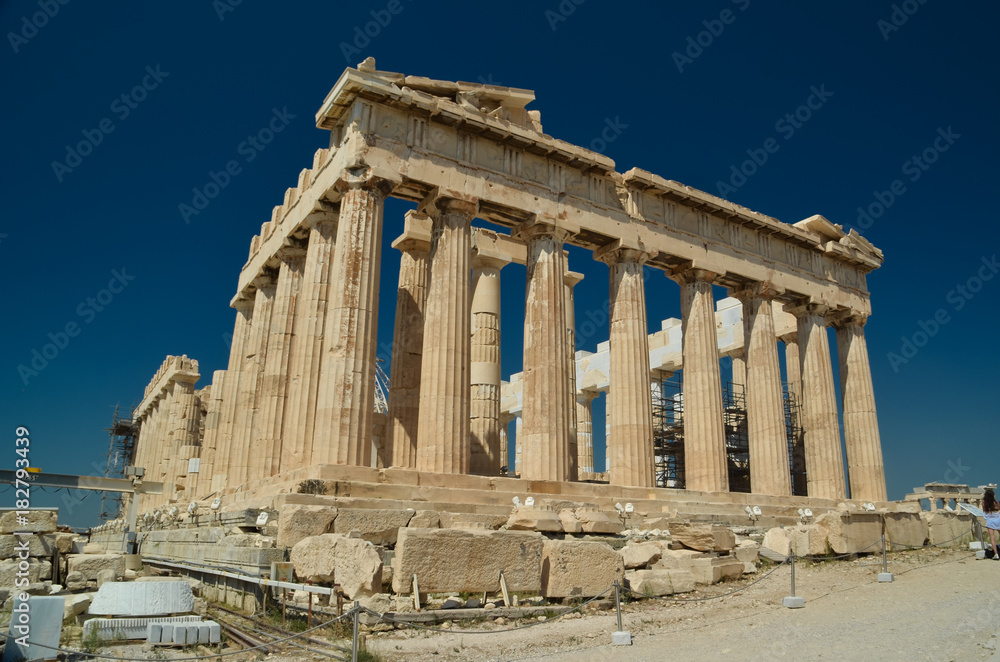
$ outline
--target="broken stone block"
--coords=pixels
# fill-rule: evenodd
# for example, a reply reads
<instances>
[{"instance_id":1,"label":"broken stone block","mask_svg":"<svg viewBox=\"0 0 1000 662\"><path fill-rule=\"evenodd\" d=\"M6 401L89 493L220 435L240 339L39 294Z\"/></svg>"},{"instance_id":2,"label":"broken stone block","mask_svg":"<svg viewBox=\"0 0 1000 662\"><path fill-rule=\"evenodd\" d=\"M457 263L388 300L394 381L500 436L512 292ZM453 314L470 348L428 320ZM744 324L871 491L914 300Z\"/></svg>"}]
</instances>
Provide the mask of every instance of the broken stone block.
<instances>
[{"instance_id":1,"label":"broken stone block","mask_svg":"<svg viewBox=\"0 0 1000 662\"><path fill-rule=\"evenodd\" d=\"M68 572L64 580L67 590L74 591L86 588L87 580L81 572L78 571Z\"/></svg>"},{"instance_id":2,"label":"broken stone block","mask_svg":"<svg viewBox=\"0 0 1000 662\"><path fill-rule=\"evenodd\" d=\"M0 561L0 586L7 587L14 587L18 578L19 566L20 560L16 558L7 558ZM26 575L30 584L40 583L44 579L43 574L51 579L51 563L35 558L30 558L27 560L28 568ZM24 576L19 577L23 580Z\"/></svg>"},{"instance_id":3,"label":"broken stone block","mask_svg":"<svg viewBox=\"0 0 1000 662\"><path fill-rule=\"evenodd\" d=\"M86 612L91 603L93 598L92 594L73 594L65 596L66 601L65 604L63 620L75 617Z\"/></svg>"},{"instance_id":4,"label":"broken stone block","mask_svg":"<svg viewBox=\"0 0 1000 662\"><path fill-rule=\"evenodd\" d=\"M815 524L827 530L829 546L835 554L857 553L861 551L872 553L881 551L880 540L882 533L882 515L875 513L862 513L846 511L837 511L823 514L817 518Z\"/></svg>"},{"instance_id":5,"label":"broken stone block","mask_svg":"<svg viewBox=\"0 0 1000 662\"><path fill-rule=\"evenodd\" d=\"M507 522L507 517L503 515L472 513L456 513L444 512L439 515L440 528L454 528L485 529L494 530L498 529Z\"/></svg>"},{"instance_id":6,"label":"broken stone block","mask_svg":"<svg viewBox=\"0 0 1000 662\"><path fill-rule=\"evenodd\" d=\"M759 551L761 544L751 540L745 540L738 543L737 547L733 551L733 555L739 560L747 564L756 564L759 559Z\"/></svg>"},{"instance_id":7,"label":"broken stone block","mask_svg":"<svg viewBox=\"0 0 1000 662\"><path fill-rule=\"evenodd\" d=\"M928 537L928 523L917 513L896 512L883 514L887 541L903 546L918 547L923 546Z\"/></svg>"},{"instance_id":8,"label":"broken stone block","mask_svg":"<svg viewBox=\"0 0 1000 662\"><path fill-rule=\"evenodd\" d=\"M507 530L514 531L563 532L562 522L553 508L549 506L539 505L532 506L519 506L514 508L506 523Z\"/></svg>"},{"instance_id":9,"label":"broken stone block","mask_svg":"<svg viewBox=\"0 0 1000 662\"><path fill-rule=\"evenodd\" d=\"M291 561L296 574L301 581L320 583L339 583L348 599L380 593L382 586L382 558L374 546L367 541L338 534L324 534L306 538L300 541L291 549Z\"/></svg>"},{"instance_id":10,"label":"broken stone block","mask_svg":"<svg viewBox=\"0 0 1000 662\"><path fill-rule=\"evenodd\" d=\"M499 577L501 570L510 591L540 591L541 585L542 536L534 532L448 529L427 529L407 528L401 530L397 541L393 582L393 592L408 594L412 592L413 575L417 576L420 592L468 591L472 592L499 590Z\"/></svg>"},{"instance_id":11,"label":"broken stone block","mask_svg":"<svg viewBox=\"0 0 1000 662\"><path fill-rule=\"evenodd\" d=\"M77 538L77 534L58 532L54 534L54 540L55 546L59 553L65 555L73 552L73 545Z\"/></svg>"},{"instance_id":12,"label":"broken stone block","mask_svg":"<svg viewBox=\"0 0 1000 662\"><path fill-rule=\"evenodd\" d=\"M397 542L398 528L406 527L415 511L403 509L350 509L340 508L333 525L333 533L348 534L352 531L358 531L363 539L377 545L393 545Z\"/></svg>"},{"instance_id":13,"label":"broken stone block","mask_svg":"<svg viewBox=\"0 0 1000 662\"><path fill-rule=\"evenodd\" d=\"M441 525L441 518L437 511L429 510L417 510L408 523L407 526L411 528L439 528Z\"/></svg>"},{"instance_id":14,"label":"broken stone block","mask_svg":"<svg viewBox=\"0 0 1000 662\"><path fill-rule=\"evenodd\" d=\"M104 554L106 550L103 545L93 542L89 542L84 545L82 552L85 554Z\"/></svg>"},{"instance_id":15,"label":"broken stone block","mask_svg":"<svg viewBox=\"0 0 1000 662\"><path fill-rule=\"evenodd\" d=\"M684 549L677 550L666 548L661 546L662 553L660 559L653 564L654 569L670 569L689 570L692 560L702 558L709 558L710 554L696 550Z\"/></svg>"},{"instance_id":16,"label":"broken stone block","mask_svg":"<svg viewBox=\"0 0 1000 662\"><path fill-rule=\"evenodd\" d=\"M96 581L99 571L106 568L113 569L116 578L124 577L125 568L124 556L119 554L72 554L67 556L69 573L78 572L82 574L85 581Z\"/></svg>"},{"instance_id":17,"label":"broken stone block","mask_svg":"<svg viewBox=\"0 0 1000 662\"><path fill-rule=\"evenodd\" d=\"M0 534L11 534L17 532L48 533L54 533L57 525L57 510L29 510L26 515L18 515L16 511L11 510L0 514ZM18 516L27 519L26 523L18 523Z\"/></svg>"},{"instance_id":18,"label":"broken stone block","mask_svg":"<svg viewBox=\"0 0 1000 662\"><path fill-rule=\"evenodd\" d=\"M817 524L810 524L793 527L789 527L786 531L791 541L791 550L797 557L821 556L829 554L828 535L828 530Z\"/></svg>"},{"instance_id":19,"label":"broken stone block","mask_svg":"<svg viewBox=\"0 0 1000 662\"><path fill-rule=\"evenodd\" d=\"M584 533L605 534L617 534L622 532L624 527L620 520L611 518L597 507L584 506L575 510L574 514L580 522Z\"/></svg>"},{"instance_id":20,"label":"broken stone block","mask_svg":"<svg viewBox=\"0 0 1000 662\"><path fill-rule=\"evenodd\" d=\"M631 569L644 568L653 564L660 559L662 552L660 546L653 543L630 543L620 550L624 563L626 569Z\"/></svg>"},{"instance_id":21,"label":"broken stone block","mask_svg":"<svg viewBox=\"0 0 1000 662\"><path fill-rule=\"evenodd\" d=\"M697 523L673 523L670 529L672 540L690 549L707 552L714 551L730 551L736 547L735 535L726 527L719 524Z\"/></svg>"},{"instance_id":22,"label":"broken stone block","mask_svg":"<svg viewBox=\"0 0 1000 662\"><path fill-rule=\"evenodd\" d=\"M278 519L277 548L291 547L304 538L332 532L334 522L338 514L337 508L324 506L294 505L289 505L281 508Z\"/></svg>"},{"instance_id":23,"label":"broken stone block","mask_svg":"<svg viewBox=\"0 0 1000 662\"><path fill-rule=\"evenodd\" d=\"M716 557L708 558L692 559L689 568L696 584L712 585L726 579L739 579L743 574L745 568L743 562L739 561L732 557Z\"/></svg>"},{"instance_id":24,"label":"broken stone block","mask_svg":"<svg viewBox=\"0 0 1000 662\"><path fill-rule=\"evenodd\" d=\"M98 571L96 580L99 589L106 583L114 582L116 578L114 569L109 568L105 568Z\"/></svg>"},{"instance_id":25,"label":"broken stone block","mask_svg":"<svg viewBox=\"0 0 1000 662\"><path fill-rule=\"evenodd\" d=\"M928 525L928 539L931 544L936 545L955 546L964 544L972 540L971 530L972 516L967 513L951 513L943 511L936 512L922 512L921 516Z\"/></svg>"},{"instance_id":26,"label":"broken stone block","mask_svg":"<svg viewBox=\"0 0 1000 662\"><path fill-rule=\"evenodd\" d=\"M648 517L643 519L642 525L642 529L649 531L653 530L668 531L672 523L671 519L664 517Z\"/></svg>"},{"instance_id":27,"label":"broken stone block","mask_svg":"<svg viewBox=\"0 0 1000 662\"><path fill-rule=\"evenodd\" d=\"M8 558L14 556L22 550L21 544L27 543L27 554L32 557L51 557L55 548L55 534L34 534L24 536L0 535L0 558Z\"/></svg>"},{"instance_id":28,"label":"broken stone block","mask_svg":"<svg viewBox=\"0 0 1000 662\"><path fill-rule=\"evenodd\" d=\"M693 575L686 570L649 569L629 571L625 572L625 578L631 590L641 595L652 596L661 596L693 591L696 587Z\"/></svg>"},{"instance_id":29,"label":"broken stone block","mask_svg":"<svg viewBox=\"0 0 1000 662\"><path fill-rule=\"evenodd\" d=\"M566 540L546 540L543 546L541 579L542 585L542 595L548 598L591 597L601 594L612 585L615 580L622 581L624 577L624 564L621 556L609 545L603 542Z\"/></svg>"},{"instance_id":30,"label":"broken stone block","mask_svg":"<svg viewBox=\"0 0 1000 662\"><path fill-rule=\"evenodd\" d=\"M786 529L780 527L776 527L770 529L766 532L761 546L783 556L789 556L791 553L791 547L792 541L791 537Z\"/></svg>"},{"instance_id":31,"label":"broken stone block","mask_svg":"<svg viewBox=\"0 0 1000 662\"><path fill-rule=\"evenodd\" d=\"M182 580L171 580L155 582L106 582L99 589L90 606L89 613L108 616L135 617L147 617L192 612L194 608L194 597L189 582Z\"/></svg>"},{"instance_id":32,"label":"broken stone block","mask_svg":"<svg viewBox=\"0 0 1000 662\"><path fill-rule=\"evenodd\" d=\"M582 525L571 509L561 509L558 513L559 518L564 532L568 534L577 534L583 531Z\"/></svg>"}]
</instances>

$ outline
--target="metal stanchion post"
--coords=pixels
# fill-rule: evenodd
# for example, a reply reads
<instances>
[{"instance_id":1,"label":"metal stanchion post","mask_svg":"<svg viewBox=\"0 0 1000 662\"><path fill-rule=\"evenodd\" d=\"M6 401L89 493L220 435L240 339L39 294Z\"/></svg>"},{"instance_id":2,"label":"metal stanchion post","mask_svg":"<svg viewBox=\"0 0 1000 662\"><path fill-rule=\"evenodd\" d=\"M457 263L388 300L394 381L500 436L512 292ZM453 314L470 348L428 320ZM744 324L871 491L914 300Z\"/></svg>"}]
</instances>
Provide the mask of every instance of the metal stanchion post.
<instances>
[{"instance_id":1,"label":"metal stanchion post","mask_svg":"<svg viewBox=\"0 0 1000 662\"><path fill-rule=\"evenodd\" d=\"M615 603L617 618L617 631L612 633L612 645L632 645L631 633L627 631L623 631L620 601L620 585L617 579L614 583L615 597Z\"/></svg>"},{"instance_id":2,"label":"metal stanchion post","mask_svg":"<svg viewBox=\"0 0 1000 662\"><path fill-rule=\"evenodd\" d=\"M359 606L359 602L355 600L353 610L353 624L352 647L352 662L357 662L358 652L358 628Z\"/></svg>"},{"instance_id":3,"label":"metal stanchion post","mask_svg":"<svg viewBox=\"0 0 1000 662\"><path fill-rule=\"evenodd\" d=\"M789 608L800 608L804 607L804 598L795 596L795 557L792 553L788 558L791 568L791 595L782 599L782 606Z\"/></svg>"},{"instance_id":4,"label":"metal stanchion post","mask_svg":"<svg viewBox=\"0 0 1000 662\"><path fill-rule=\"evenodd\" d=\"M878 574L878 583L892 583L894 578L893 574L888 572L887 567L886 544L885 535L883 534L881 541L882 545L883 571Z\"/></svg>"}]
</instances>

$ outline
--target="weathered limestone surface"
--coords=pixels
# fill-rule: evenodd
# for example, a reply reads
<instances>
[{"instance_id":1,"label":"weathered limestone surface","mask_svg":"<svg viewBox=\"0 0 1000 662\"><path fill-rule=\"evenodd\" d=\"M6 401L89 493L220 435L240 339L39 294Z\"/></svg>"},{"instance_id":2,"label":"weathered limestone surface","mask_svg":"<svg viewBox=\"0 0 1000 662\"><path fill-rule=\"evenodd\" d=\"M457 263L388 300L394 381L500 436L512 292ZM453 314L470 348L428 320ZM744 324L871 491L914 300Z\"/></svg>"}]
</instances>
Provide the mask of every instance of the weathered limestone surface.
<instances>
[{"instance_id":1,"label":"weathered limestone surface","mask_svg":"<svg viewBox=\"0 0 1000 662\"><path fill-rule=\"evenodd\" d=\"M304 538L332 532L333 524L339 513L335 507L299 505L290 505L282 508L278 520L277 547L291 547Z\"/></svg>"},{"instance_id":2,"label":"weathered limestone surface","mask_svg":"<svg viewBox=\"0 0 1000 662\"><path fill-rule=\"evenodd\" d=\"M406 527L414 513L412 510L340 508L333 523L333 532L346 535L354 531L360 532L361 538L378 545L391 545L397 542L397 532L400 527Z\"/></svg>"},{"instance_id":3,"label":"weathered limestone surface","mask_svg":"<svg viewBox=\"0 0 1000 662\"><path fill-rule=\"evenodd\" d=\"M230 355L224 387L224 397L222 411L220 415L218 436L215 457L212 469L213 473L211 491L223 490L229 481L230 463L230 456L235 430L237 414L237 397L240 392L240 382L244 380L242 371L244 358L252 324L253 308L253 300L241 299L234 303L237 312L230 351Z\"/></svg>"},{"instance_id":4,"label":"weathered limestone surface","mask_svg":"<svg viewBox=\"0 0 1000 662\"><path fill-rule=\"evenodd\" d=\"M632 591L641 595L650 596L661 596L687 592L695 590L695 580L690 571L684 570L650 569L627 571L624 578Z\"/></svg>"},{"instance_id":5,"label":"weathered limestone surface","mask_svg":"<svg viewBox=\"0 0 1000 662\"><path fill-rule=\"evenodd\" d=\"M469 444L470 426L470 299L471 221L477 210L476 201L451 198L442 198L436 201L439 210L433 216L430 257L430 269L425 310L416 465L418 470L443 473L469 473L471 460Z\"/></svg>"},{"instance_id":6,"label":"weathered limestone surface","mask_svg":"<svg viewBox=\"0 0 1000 662\"><path fill-rule=\"evenodd\" d=\"M541 591L541 574L543 538L535 532L405 528L400 531L397 543L393 579L393 592L411 594L413 576L417 575L420 592L467 591L495 591L499 589L499 574L503 572L508 588L513 591Z\"/></svg>"},{"instance_id":7,"label":"weathered limestone surface","mask_svg":"<svg viewBox=\"0 0 1000 662\"><path fill-rule=\"evenodd\" d=\"M401 257L391 363L387 454L392 467L416 467L418 426L424 328L424 319L430 260L430 218L411 210L405 215L405 233L391 244L401 252Z\"/></svg>"},{"instance_id":8,"label":"weathered limestone surface","mask_svg":"<svg viewBox=\"0 0 1000 662\"><path fill-rule=\"evenodd\" d=\"M683 381L685 444L685 488L692 490L724 492L729 488L723 417L722 398L712 286L716 274L699 269L690 269L676 274L681 286L681 305L683 320Z\"/></svg>"},{"instance_id":9,"label":"weathered limestone surface","mask_svg":"<svg viewBox=\"0 0 1000 662\"><path fill-rule=\"evenodd\" d=\"M38 534L22 536L0 535L0 558L4 559L13 557L19 553L23 553L22 544L27 543L27 555L33 557L50 557L56 549L54 534Z\"/></svg>"},{"instance_id":10,"label":"weathered limestone surface","mask_svg":"<svg viewBox=\"0 0 1000 662\"><path fill-rule=\"evenodd\" d=\"M501 269L510 261L505 258L491 256L478 250L472 262L473 274L471 313L472 317L471 340L471 419L470 423L471 445L470 473L482 475L498 475L501 465L501 365L500 361L501 343L500 315L501 311Z\"/></svg>"},{"instance_id":11,"label":"weathered limestone surface","mask_svg":"<svg viewBox=\"0 0 1000 662\"><path fill-rule=\"evenodd\" d=\"M643 568L649 566L658 561L662 554L662 550L660 546L654 543L630 543L621 549L620 552L626 569L630 569Z\"/></svg>"},{"instance_id":12,"label":"weathered limestone surface","mask_svg":"<svg viewBox=\"0 0 1000 662\"><path fill-rule=\"evenodd\" d=\"M624 527L620 520L611 518L598 508L585 506L586 507L577 508L574 513L582 528L583 532L587 533L604 534L620 534Z\"/></svg>"},{"instance_id":13,"label":"weathered limestone surface","mask_svg":"<svg viewBox=\"0 0 1000 662\"><path fill-rule=\"evenodd\" d=\"M27 524L19 524L16 511L11 510L0 515L0 534L11 534L20 531L38 533L53 533L57 525L57 510L30 510L26 516Z\"/></svg>"},{"instance_id":14,"label":"weathered limestone surface","mask_svg":"<svg viewBox=\"0 0 1000 662\"><path fill-rule=\"evenodd\" d=\"M669 528L673 540L693 550L706 551L728 551L734 549L736 545L735 536L730 529L725 526L717 524L697 524L676 522Z\"/></svg>"},{"instance_id":15,"label":"weathered limestone surface","mask_svg":"<svg viewBox=\"0 0 1000 662\"><path fill-rule=\"evenodd\" d=\"M409 521L407 526L413 528L439 528L441 525L441 516L437 511L429 510L417 510Z\"/></svg>"},{"instance_id":16,"label":"weathered limestone surface","mask_svg":"<svg viewBox=\"0 0 1000 662\"><path fill-rule=\"evenodd\" d=\"M933 545L957 546L972 540L971 529L972 516L966 513L951 513L938 511L940 512L923 512L919 515L926 521L928 528L928 542Z\"/></svg>"},{"instance_id":17,"label":"weathered limestone surface","mask_svg":"<svg viewBox=\"0 0 1000 662\"><path fill-rule=\"evenodd\" d=\"M868 351L864 332L865 316L851 316L837 323L837 343L840 362L840 377L843 407L843 418L851 493L851 498L878 501L885 501L887 497L880 439Z\"/></svg>"},{"instance_id":18,"label":"weathered limestone surface","mask_svg":"<svg viewBox=\"0 0 1000 662\"><path fill-rule=\"evenodd\" d=\"M608 263L610 271L610 387L608 409L611 427L607 453L610 460L609 476L612 484L641 487L654 486L652 407L652 397L650 387L648 333L647 327L643 265L649 256L638 249L626 247L619 241L595 253L594 257Z\"/></svg>"},{"instance_id":19,"label":"weathered limestone surface","mask_svg":"<svg viewBox=\"0 0 1000 662\"><path fill-rule=\"evenodd\" d=\"M922 547L928 537L928 524L919 513L894 512L884 514L885 528L887 543L892 543L899 546ZM904 547L896 547L899 549Z\"/></svg>"},{"instance_id":20,"label":"weathered limestone surface","mask_svg":"<svg viewBox=\"0 0 1000 662\"><path fill-rule=\"evenodd\" d=\"M581 452L579 447L576 399L577 390L576 355L575 293L573 288L585 278L582 274L568 270L564 275L564 294L566 318L567 346L567 362L569 377L568 389L565 394L568 400L568 406L571 413L569 440L569 473L568 480L573 481L579 480Z\"/></svg>"},{"instance_id":21,"label":"weathered limestone surface","mask_svg":"<svg viewBox=\"0 0 1000 662\"><path fill-rule=\"evenodd\" d=\"M549 598L584 597L592 597L600 594L609 589L616 580L620 582L624 580L624 564L622 558L613 548L603 542L546 540L543 546L541 571L542 595Z\"/></svg>"},{"instance_id":22,"label":"weathered limestone surface","mask_svg":"<svg viewBox=\"0 0 1000 662\"><path fill-rule=\"evenodd\" d=\"M598 394L594 392L585 391L577 394L576 401L578 468L578 473L590 473L594 472L592 402Z\"/></svg>"},{"instance_id":23,"label":"weathered limestone surface","mask_svg":"<svg viewBox=\"0 0 1000 662\"><path fill-rule=\"evenodd\" d=\"M363 596L369 596L381 592L383 567L381 556L373 545L366 541L337 534L324 534L302 539L292 548L290 557L296 576L303 581L318 583L339 583L346 596L351 599Z\"/></svg>"},{"instance_id":24,"label":"weathered limestone surface","mask_svg":"<svg viewBox=\"0 0 1000 662\"><path fill-rule=\"evenodd\" d=\"M96 580L98 574L101 570L108 569L114 571L116 579L124 577L125 569L125 563L124 556L117 554L71 554L67 556L68 562L68 572L80 572L86 580Z\"/></svg>"},{"instance_id":25,"label":"weathered limestone surface","mask_svg":"<svg viewBox=\"0 0 1000 662\"><path fill-rule=\"evenodd\" d=\"M104 616L141 617L189 613L194 610L194 597L190 583L185 581L141 582L121 582L111 581L101 585L90 606L89 613ZM114 572L113 568L104 568L99 573Z\"/></svg>"},{"instance_id":26,"label":"weathered limestone surface","mask_svg":"<svg viewBox=\"0 0 1000 662\"><path fill-rule=\"evenodd\" d=\"M0 586L11 589L15 587L18 579L27 578L31 585L51 578L52 566L50 561L31 558L27 560L28 567L25 574L19 574L25 572L20 565L21 560L8 558L0 561Z\"/></svg>"},{"instance_id":27,"label":"weathered limestone surface","mask_svg":"<svg viewBox=\"0 0 1000 662\"><path fill-rule=\"evenodd\" d=\"M882 535L882 516L874 513L830 512L816 518L815 524L827 530L830 549L837 554L856 553L862 551L872 552L881 551L881 547L879 542Z\"/></svg>"},{"instance_id":28,"label":"weathered limestone surface","mask_svg":"<svg viewBox=\"0 0 1000 662\"><path fill-rule=\"evenodd\" d=\"M713 557L711 558L700 558L691 560L689 570L696 584L712 585L725 580L739 579L744 573L744 563L732 557Z\"/></svg>"},{"instance_id":29,"label":"weathered limestone surface","mask_svg":"<svg viewBox=\"0 0 1000 662\"><path fill-rule=\"evenodd\" d=\"M817 524L810 524L784 528L775 527L766 532L762 546L783 555L795 554L800 557L828 555L830 551L828 540L829 530Z\"/></svg>"},{"instance_id":30,"label":"weathered limestone surface","mask_svg":"<svg viewBox=\"0 0 1000 662\"><path fill-rule=\"evenodd\" d=\"M557 532L563 531L562 522L559 516L551 506L536 505L534 506L520 506L515 508L507 520L506 527L510 530Z\"/></svg>"}]
</instances>

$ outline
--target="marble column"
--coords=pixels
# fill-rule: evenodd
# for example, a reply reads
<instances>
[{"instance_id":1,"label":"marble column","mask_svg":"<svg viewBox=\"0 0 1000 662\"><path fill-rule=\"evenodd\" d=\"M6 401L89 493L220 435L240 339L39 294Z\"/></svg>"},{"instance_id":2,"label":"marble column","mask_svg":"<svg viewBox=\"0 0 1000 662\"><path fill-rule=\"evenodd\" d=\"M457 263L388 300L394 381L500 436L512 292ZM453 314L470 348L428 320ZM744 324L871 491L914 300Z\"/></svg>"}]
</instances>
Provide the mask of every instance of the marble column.
<instances>
[{"instance_id":1,"label":"marble column","mask_svg":"<svg viewBox=\"0 0 1000 662\"><path fill-rule=\"evenodd\" d=\"M701 269L687 269L673 275L681 287L684 425L685 489L713 492L729 491L726 447L723 423L723 410L714 299L712 285L717 275Z\"/></svg>"},{"instance_id":2,"label":"marble column","mask_svg":"<svg viewBox=\"0 0 1000 662\"><path fill-rule=\"evenodd\" d=\"M324 329L321 374L317 398L316 422L313 434L311 463L370 466L375 398L375 371L381 243L384 201L392 186L384 180L370 176L356 177L346 173L337 185L342 192L337 238L330 279L330 291Z\"/></svg>"},{"instance_id":3,"label":"marble column","mask_svg":"<svg viewBox=\"0 0 1000 662\"><path fill-rule=\"evenodd\" d=\"M453 197L440 197L434 203L430 258L430 270L425 308L419 404L420 414L418 422L416 467L419 471L460 474L469 473L471 464L470 439L471 267L471 222L478 209L478 201Z\"/></svg>"},{"instance_id":4,"label":"marble column","mask_svg":"<svg viewBox=\"0 0 1000 662\"><path fill-rule=\"evenodd\" d=\"M872 501L887 501L887 495L879 431L869 358L864 330L867 317L862 315L852 315L840 319L836 323L843 411L844 429L848 466L848 474L851 498Z\"/></svg>"},{"instance_id":5,"label":"marble column","mask_svg":"<svg viewBox=\"0 0 1000 662\"><path fill-rule=\"evenodd\" d=\"M569 444L572 416L565 391L569 389L568 350L566 326L564 274L566 270L563 242L569 236L565 230L540 222L533 222L520 227L515 234L527 244L527 265L523 378L523 424L518 439L522 449L523 468L520 477L530 480L567 481L570 475Z\"/></svg>"},{"instance_id":6,"label":"marble column","mask_svg":"<svg viewBox=\"0 0 1000 662\"><path fill-rule=\"evenodd\" d=\"M199 497L207 495L212 491L211 486L215 466L223 404L227 370L215 370L213 376L210 398L206 408L205 428L202 445L198 482L196 489Z\"/></svg>"},{"instance_id":7,"label":"marble column","mask_svg":"<svg viewBox=\"0 0 1000 662\"><path fill-rule=\"evenodd\" d=\"M297 246L285 246L277 252L280 262L270 322L267 330L265 358L260 382L261 386L258 414L254 421L253 441L248 468L248 480L259 480L275 474L279 471L281 457L284 452L291 451L291 442L286 450L283 446L283 423L288 392L288 378L294 342L293 329L299 301L306 250Z\"/></svg>"},{"instance_id":8,"label":"marble column","mask_svg":"<svg viewBox=\"0 0 1000 662\"><path fill-rule=\"evenodd\" d=\"M501 465L501 422L500 417L501 361L501 325L501 269L509 263L509 258L489 255L476 251L472 259L471 350L471 378L470 429L471 449L470 472L478 475L497 476Z\"/></svg>"},{"instance_id":9,"label":"marble column","mask_svg":"<svg viewBox=\"0 0 1000 662\"><path fill-rule=\"evenodd\" d=\"M731 354L732 370L732 377L731 381L736 388L738 393L741 390L746 393L747 377L746 348L735 351Z\"/></svg>"},{"instance_id":10,"label":"marble column","mask_svg":"<svg viewBox=\"0 0 1000 662\"><path fill-rule=\"evenodd\" d=\"M200 439L200 426L201 420L199 403L194 391L194 384L200 376L196 373L192 375L183 373L176 376L175 383L175 392L177 416L173 438L172 463L170 470L170 477L174 486L173 495L174 500L189 500L195 489L188 489L189 485L187 480L189 460L193 457L197 457L197 450Z\"/></svg>"},{"instance_id":11,"label":"marble column","mask_svg":"<svg viewBox=\"0 0 1000 662\"><path fill-rule=\"evenodd\" d=\"M514 468L511 464L509 450L509 441L508 430L510 422L514 421L516 417L510 414L501 414L500 443L500 457L501 467L506 468L507 475L514 475Z\"/></svg>"},{"instance_id":12,"label":"marble column","mask_svg":"<svg viewBox=\"0 0 1000 662\"><path fill-rule=\"evenodd\" d=\"M758 494L791 496L791 485L780 370L771 302L776 292L760 284L733 293L742 303L742 310L746 364L746 404L748 420L748 434L751 492Z\"/></svg>"},{"instance_id":13,"label":"marble column","mask_svg":"<svg viewBox=\"0 0 1000 662\"><path fill-rule=\"evenodd\" d=\"M404 234L394 241L392 246L401 252L401 256L392 348L386 446L385 454L390 466L408 468L416 467L418 425L425 310L430 260L430 217L414 211L406 212Z\"/></svg>"},{"instance_id":14,"label":"marble column","mask_svg":"<svg viewBox=\"0 0 1000 662\"><path fill-rule=\"evenodd\" d=\"M335 286L331 280L339 215L331 213L319 213L309 218L310 226L293 327L294 342L291 347L286 400L281 433L284 449L278 471L294 470L312 464L312 442L316 419L317 399L321 374L321 366L324 332L331 288Z\"/></svg>"},{"instance_id":15,"label":"marble column","mask_svg":"<svg viewBox=\"0 0 1000 662\"><path fill-rule=\"evenodd\" d=\"M611 484L635 487L652 487L654 483L654 465L652 411L652 396L650 388L650 369L643 266L649 256L643 251L616 243L594 252L595 258L607 263L610 269L609 396L607 406L611 422L611 440L607 449L609 461L609 480Z\"/></svg>"},{"instance_id":16,"label":"marble column","mask_svg":"<svg viewBox=\"0 0 1000 662\"><path fill-rule=\"evenodd\" d=\"M797 332L800 348L800 361L802 380L802 423L808 483L808 496L833 499L843 499L846 495L838 416L826 319L828 308L815 304L809 304L787 309L797 317Z\"/></svg>"},{"instance_id":17,"label":"marble column","mask_svg":"<svg viewBox=\"0 0 1000 662\"><path fill-rule=\"evenodd\" d=\"M593 433L592 402L600 393L588 391L581 391L577 393L575 405L577 424L578 464L580 474L594 473Z\"/></svg>"},{"instance_id":18,"label":"marble column","mask_svg":"<svg viewBox=\"0 0 1000 662\"><path fill-rule=\"evenodd\" d=\"M276 286L275 270L267 269L255 281L254 311L240 371L240 378L236 395L236 407L229 456L228 487L235 487L247 481L251 453L258 454L258 450L253 447L253 432L256 423L260 421L260 403L261 385Z\"/></svg>"},{"instance_id":19,"label":"marble column","mask_svg":"<svg viewBox=\"0 0 1000 662\"><path fill-rule=\"evenodd\" d=\"M523 416L519 414L515 416L515 455L513 465L510 472L512 474L516 473L518 477L522 477L523 467L523 451L522 440Z\"/></svg>"},{"instance_id":20,"label":"marble column","mask_svg":"<svg viewBox=\"0 0 1000 662\"><path fill-rule=\"evenodd\" d=\"M564 276L568 354L567 358L570 383L566 394L569 399L568 406L571 413L571 424L569 438L569 480L574 481L578 480L580 469L579 461L580 457L576 403L577 391L575 329L575 302L574 289L584 278L583 274L568 270Z\"/></svg>"},{"instance_id":21,"label":"marble column","mask_svg":"<svg viewBox=\"0 0 1000 662\"><path fill-rule=\"evenodd\" d=\"M234 304L237 311L230 351L230 356L227 370L215 457L211 487L212 492L222 491L229 485L230 453L236 415L236 402L239 384L241 380L241 370L251 327L253 312L253 299L239 299Z\"/></svg>"}]
</instances>

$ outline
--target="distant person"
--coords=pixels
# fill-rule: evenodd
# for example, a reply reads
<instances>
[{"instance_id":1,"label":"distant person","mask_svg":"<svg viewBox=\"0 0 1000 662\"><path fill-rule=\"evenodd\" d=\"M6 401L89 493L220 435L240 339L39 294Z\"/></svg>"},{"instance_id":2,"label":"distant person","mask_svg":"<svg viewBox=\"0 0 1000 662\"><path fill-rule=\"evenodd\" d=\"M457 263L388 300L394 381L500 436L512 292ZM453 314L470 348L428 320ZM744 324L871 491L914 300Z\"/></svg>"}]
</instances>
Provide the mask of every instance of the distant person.
<instances>
[{"instance_id":1,"label":"distant person","mask_svg":"<svg viewBox=\"0 0 1000 662\"><path fill-rule=\"evenodd\" d=\"M997 538L1000 531L1000 504L995 497L994 490L987 488L984 492L982 504L982 509L985 515L985 522L990 534L990 538L993 551L993 559L1000 560L1000 554L998 554Z\"/></svg>"}]
</instances>

